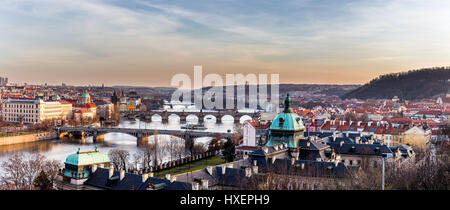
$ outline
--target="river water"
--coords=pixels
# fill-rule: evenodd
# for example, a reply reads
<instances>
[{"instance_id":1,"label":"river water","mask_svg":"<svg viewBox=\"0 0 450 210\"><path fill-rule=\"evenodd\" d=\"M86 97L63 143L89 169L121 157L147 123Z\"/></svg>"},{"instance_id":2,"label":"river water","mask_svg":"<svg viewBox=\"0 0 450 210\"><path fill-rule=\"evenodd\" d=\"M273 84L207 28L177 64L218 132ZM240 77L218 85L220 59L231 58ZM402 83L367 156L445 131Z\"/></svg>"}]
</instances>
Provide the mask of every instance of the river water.
<instances>
[{"instance_id":1,"label":"river water","mask_svg":"<svg viewBox=\"0 0 450 210\"><path fill-rule=\"evenodd\" d=\"M42 154L48 159L55 159L61 161L62 164L68 155L75 153L79 147L81 151L94 150L96 146L100 151L107 154L110 149L121 149L129 151L131 161L133 154L142 149L137 146L136 137L127 134L117 133L109 133L104 135L104 142L94 143L92 137L87 137L83 140L67 139L58 140L56 139L44 141L20 144L0 146L0 162L7 160L8 156L15 152L38 153ZM180 124L178 120L169 118L169 122L164 124L156 120L150 123L146 122L134 121L123 121L116 127L129 128L135 128L170 129L179 130L184 124ZM205 120L204 127L206 127L206 131L226 132L230 129L232 133L237 128L238 124L234 124L233 120L228 120L224 119L221 123L219 118L217 123L213 121ZM197 144L208 144L212 137L204 137L193 140ZM171 136L164 135L158 135L159 142L169 141ZM187 119L187 124L195 124L195 120ZM149 142L154 141L153 135L149 137ZM183 139L178 139L180 143L184 144Z\"/></svg>"}]
</instances>

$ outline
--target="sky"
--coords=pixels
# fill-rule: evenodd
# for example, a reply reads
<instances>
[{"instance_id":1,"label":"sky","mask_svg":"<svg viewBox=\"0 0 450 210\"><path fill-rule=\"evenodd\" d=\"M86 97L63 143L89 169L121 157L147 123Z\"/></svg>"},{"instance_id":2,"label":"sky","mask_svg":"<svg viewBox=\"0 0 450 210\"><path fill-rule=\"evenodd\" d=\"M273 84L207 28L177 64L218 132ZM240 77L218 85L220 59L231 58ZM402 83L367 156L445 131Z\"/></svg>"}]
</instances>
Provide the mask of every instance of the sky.
<instances>
[{"instance_id":1,"label":"sky","mask_svg":"<svg viewBox=\"0 0 450 210\"><path fill-rule=\"evenodd\" d=\"M315 84L363 84L382 74L436 66L450 66L450 1L434 0L287 0L280 1L250 0L121 0L0 0L0 76L9 78L10 82L38 84L101 85L169 86L173 75L180 73L193 74L193 65L203 65L203 74L216 73L225 78L225 74L279 74L281 83Z\"/></svg>"}]
</instances>

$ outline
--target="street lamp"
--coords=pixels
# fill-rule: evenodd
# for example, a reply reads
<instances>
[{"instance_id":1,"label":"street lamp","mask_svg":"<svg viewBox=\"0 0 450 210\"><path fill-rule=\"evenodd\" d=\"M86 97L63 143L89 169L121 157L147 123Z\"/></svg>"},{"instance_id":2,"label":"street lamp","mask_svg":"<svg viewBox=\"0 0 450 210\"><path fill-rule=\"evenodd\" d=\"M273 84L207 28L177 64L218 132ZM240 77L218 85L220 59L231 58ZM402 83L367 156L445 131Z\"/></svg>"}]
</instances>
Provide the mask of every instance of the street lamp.
<instances>
[{"instance_id":1,"label":"street lamp","mask_svg":"<svg viewBox=\"0 0 450 210\"><path fill-rule=\"evenodd\" d=\"M392 153L383 153L382 156L382 190L384 190L385 180L385 159L391 158L393 156Z\"/></svg>"}]
</instances>

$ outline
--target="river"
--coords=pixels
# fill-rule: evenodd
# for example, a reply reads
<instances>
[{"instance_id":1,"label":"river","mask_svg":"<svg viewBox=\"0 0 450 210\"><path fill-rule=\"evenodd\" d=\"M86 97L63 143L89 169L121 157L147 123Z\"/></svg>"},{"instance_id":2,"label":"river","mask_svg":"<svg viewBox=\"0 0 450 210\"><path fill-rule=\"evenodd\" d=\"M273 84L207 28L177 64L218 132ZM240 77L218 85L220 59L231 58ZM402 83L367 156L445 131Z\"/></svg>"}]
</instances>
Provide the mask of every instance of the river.
<instances>
[{"instance_id":1,"label":"river","mask_svg":"<svg viewBox=\"0 0 450 210\"><path fill-rule=\"evenodd\" d=\"M110 149L121 149L129 151L131 160L132 155L140 150L141 148L137 146L136 137L127 134L117 133L109 133L104 135L104 142L94 143L92 137L87 137L83 140L66 139L60 140L56 139L44 141L21 144L19 144L0 146L0 162L6 161L9 155L15 152L40 153L48 159L53 159L61 161L62 164L68 155L75 153L79 147L81 151L94 150L96 146L100 151L107 154ZM167 124L163 124L159 121L155 121L150 123L146 122L134 121L123 121L116 127L129 128L143 128L166 129L179 129L186 124L181 124L176 120L169 118L169 122ZM230 129L233 133L237 126L232 120L229 121L225 120L219 124L211 121L205 120L204 126L206 127L206 131L213 131L226 132ZM212 137L204 137L195 139L195 144L208 144ZM158 135L161 142L168 141L171 136L163 135ZM196 122L189 119L186 122L190 124ZM152 135L149 139L150 142L155 140ZM180 138L180 143L184 143Z\"/></svg>"}]
</instances>

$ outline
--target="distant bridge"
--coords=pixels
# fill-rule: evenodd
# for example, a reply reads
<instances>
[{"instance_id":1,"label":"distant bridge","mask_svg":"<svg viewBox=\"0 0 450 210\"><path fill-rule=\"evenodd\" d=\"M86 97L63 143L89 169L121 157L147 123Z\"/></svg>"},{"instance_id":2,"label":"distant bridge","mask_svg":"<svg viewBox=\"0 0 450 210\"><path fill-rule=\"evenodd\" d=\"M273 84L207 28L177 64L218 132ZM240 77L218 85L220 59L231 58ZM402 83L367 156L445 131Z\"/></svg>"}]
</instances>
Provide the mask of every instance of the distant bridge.
<instances>
[{"instance_id":1,"label":"distant bridge","mask_svg":"<svg viewBox=\"0 0 450 210\"><path fill-rule=\"evenodd\" d=\"M180 122L185 122L188 116L194 117L198 119L199 123L203 123L207 116L214 116L216 119L216 123L218 120L222 121L223 117L228 116L234 119L234 123L238 123L242 117L247 116L254 120L260 119L260 112L247 113L245 112L239 112L236 110L214 111L202 111L204 110L196 111L177 111L155 110L151 110L149 111L127 111L121 112L121 116L127 118L139 118L146 121L152 121L152 116L160 116L163 123L167 123L170 115L171 116L179 117Z\"/></svg>"},{"instance_id":2,"label":"distant bridge","mask_svg":"<svg viewBox=\"0 0 450 210\"><path fill-rule=\"evenodd\" d=\"M236 133L226 132L211 132L207 131L187 130L179 130L157 129L147 129L125 128L108 128L102 127L98 128L90 127L81 127L83 126L75 127L64 126L60 127L54 127L54 129L57 133L59 138L63 134L77 134L83 136L93 136L94 143L101 136L108 133L122 133L131 135L137 138L138 145L142 145L148 143L148 137L156 134L161 135L169 135L179 137L185 140L185 145L192 145L194 138L203 137L219 137L225 139L229 139Z\"/></svg>"}]
</instances>

